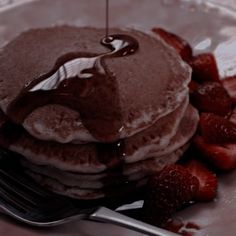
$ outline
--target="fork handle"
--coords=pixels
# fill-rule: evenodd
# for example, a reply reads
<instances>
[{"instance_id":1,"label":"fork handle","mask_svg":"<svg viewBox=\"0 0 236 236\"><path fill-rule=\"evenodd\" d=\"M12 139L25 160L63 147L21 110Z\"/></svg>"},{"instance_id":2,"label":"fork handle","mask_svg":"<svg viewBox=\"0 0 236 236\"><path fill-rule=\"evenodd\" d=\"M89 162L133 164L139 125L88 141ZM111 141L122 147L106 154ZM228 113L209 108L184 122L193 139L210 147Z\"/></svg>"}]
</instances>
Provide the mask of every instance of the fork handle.
<instances>
[{"instance_id":1,"label":"fork handle","mask_svg":"<svg viewBox=\"0 0 236 236\"><path fill-rule=\"evenodd\" d=\"M116 212L104 207L99 207L94 213L89 216L90 221L91 220L108 223L121 226L138 232L146 234L152 236L179 236L179 234L176 234L160 228L153 226L137 220L131 218Z\"/></svg>"}]
</instances>

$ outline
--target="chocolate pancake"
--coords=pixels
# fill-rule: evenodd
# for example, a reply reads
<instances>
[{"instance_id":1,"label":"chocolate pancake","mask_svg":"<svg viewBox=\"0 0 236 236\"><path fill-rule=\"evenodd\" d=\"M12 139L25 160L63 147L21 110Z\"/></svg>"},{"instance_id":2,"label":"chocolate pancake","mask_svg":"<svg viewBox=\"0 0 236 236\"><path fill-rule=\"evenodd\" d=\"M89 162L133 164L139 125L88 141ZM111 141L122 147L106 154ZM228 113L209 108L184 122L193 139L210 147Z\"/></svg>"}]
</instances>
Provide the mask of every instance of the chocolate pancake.
<instances>
[{"instance_id":1,"label":"chocolate pancake","mask_svg":"<svg viewBox=\"0 0 236 236\"><path fill-rule=\"evenodd\" d=\"M61 103L63 99L55 101L49 104L45 104L43 109L40 99L36 100L39 104L31 109L24 118L17 118L23 113L19 110L15 114L11 108L25 87L40 77L50 72L62 57L67 57L76 52L82 56L107 54L110 50L99 43L104 36L104 29L84 28L63 26L52 28L31 30L22 34L4 47L0 55L0 107L14 121L20 123L24 122L24 126L33 135L41 139L51 139L62 142L68 142L75 141L79 142L99 140L109 142L130 136L149 127L162 117L176 109L187 95L188 90L187 85L190 79L191 70L170 47L161 40L135 30L129 30L111 29L110 33L129 35L136 39L139 45L138 51L131 55L114 58L110 57L104 58L103 65L110 79L102 80L91 80L86 86L95 81L99 89L94 91L91 99L86 99L87 103L81 105L80 109L65 109L65 104L60 104L55 109L54 104ZM116 134L109 133L110 128L119 129ZM15 106L19 109L25 109L30 104L23 106ZM30 106L36 101L32 98ZM82 133L81 127L86 127ZM69 117L65 121L62 117ZM65 135L65 126L68 131Z\"/></svg>"},{"instance_id":2,"label":"chocolate pancake","mask_svg":"<svg viewBox=\"0 0 236 236\"><path fill-rule=\"evenodd\" d=\"M120 170L114 171L107 171L100 174L82 174L70 172L63 171L49 166L41 166L33 164L26 160L22 160L22 165L26 170L39 175L43 175L50 178L54 179L63 184L68 186L75 187L82 189L102 189L108 186L115 186L119 184L123 184L128 181L137 181L149 176L158 171L162 169L167 163L171 164L176 162L184 152L187 149L188 145L185 145L172 153L167 155L156 158L151 158L147 160L135 163L129 164L124 164Z\"/></svg>"},{"instance_id":3,"label":"chocolate pancake","mask_svg":"<svg viewBox=\"0 0 236 236\"><path fill-rule=\"evenodd\" d=\"M149 158L149 159L133 163L126 163L124 166L123 170L123 174L126 176L135 176L137 173L145 171L151 173L153 173L160 170L166 166L167 165L177 162L187 149L189 147L189 143L186 143L186 144L175 150L172 153L165 155L157 157Z\"/></svg>"},{"instance_id":4,"label":"chocolate pancake","mask_svg":"<svg viewBox=\"0 0 236 236\"><path fill-rule=\"evenodd\" d=\"M37 182L54 192L74 198L77 198L87 200L92 200L107 197L115 197L125 190L127 193L135 190L135 189L145 185L149 176L154 173L161 170L167 163L171 164L176 162L187 148L187 144L171 154L162 157L149 159L147 160L132 164L127 164L127 169L124 164L124 172L125 178L120 178L120 179L116 176L111 177L110 175L99 180L92 181L86 180L81 181L81 175L74 174L50 168L51 167L42 167L30 164L29 162L25 162L24 165L26 167L25 172L30 176Z\"/></svg>"},{"instance_id":5,"label":"chocolate pancake","mask_svg":"<svg viewBox=\"0 0 236 236\"><path fill-rule=\"evenodd\" d=\"M20 35L10 42L1 50L0 57L0 139L0 146L22 155L22 166L27 174L37 182L54 192L74 198L89 200L107 197L115 197L129 193L146 184L150 175L166 166L179 160L196 130L198 119L198 112L189 104L188 85L191 75L191 69L179 56L176 52L158 37L135 30L110 29L109 37L104 38L105 29L81 28L67 26L30 30Z\"/></svg>"},{"instance_id":6,"label":"chocolate pancake","mask_svg":"<svg viewBox=\"0 0 236 236\"><path fill-rule=\"evenodd\" d=\"M34 163L41 165L50 165L62 170L86 173L99 173L104 171L107 169L111 169L117 164L112 152L109 152L113 150L106 145L102 147L103 151L103 155L107 156L106 162L100 158L98 147L96 143L82 144L63 144L52 142L37 140L24 131L20 135L20 136L11 141L9 148L11 150L21 154ZM149 137L149 133L145 133L143 142L138 143L134 137L128 138L124 141L123 152L126 154L123 161L126 162L134 162L164 155L169 154L183 145L190 139L195 132L198 120L198 115L195 109L189 105L188 108L184 114L181 124L176 131L176 135L171 129L166 127L171 127L168 118L164 117L167 122L162 123L162 129L168 132L163 132L162 136L165 137L169 135L169 131L173 133L174 138L169 138L170 142L166 143L167 148L161 148L160 143L161 137L158 129L154 126L151 130L151 134L155 138ZM2 146L6 145L6 139L10 139L12 134L7 132L0 137L0 143ZM158 140L156 145L152 140ZM133 152L127 149L133 148ZM182 138L179 141L176 137ZM131 155L127 153L136 153ZM156 129L156 133L152 131ZM156 125L159 126L158 122Z\"/></svg>"},{"instance_id":7,"label":"chocolate pancake","mask_svg":"<svg viewBox=\"0 0 236 236\"><path fill-rule=\"evenodd\" d=\"M171 113L170 114L159 119L155 124L141 132L125 140L126 156L126 162L133 162L145 159L147 155L153 148L158 149L163 149L169 145L170 141L176 134L182 119L185 115L188 105L189 101L188 96L176 110Z\"/></svg>"},{"instance_id":8,"label":"chocolate pancake","mask_svg":"<svg viewBox=\"0 0 236 236\"><path fill-rule=\"evenodd\" d=\"M59 194L62 195L77 199L84 200L94 200L103 198L107 197L113 197L117 198L119 196L124 196L131 193L135 191L146 184L148 179L146 178L142 179L138 181L134 181L116 186L112 186L105 189L82 189L75 186L74 187L65 185L55 179L51 178L47 176L36 173L30 170L27 170L26 173L37 182L49 190Z\"/></svg>"},{"instance_id":9,"label":"chocolate pancake","mask_svg":"<svg viewBox=\"0 0 236 236\"><path fill-rule=\"evenodd\" d=\"M160 149L153 149L150 153L149 155L154 156L160 156L165 155L172 152L182 146L186 144L186 142L190 141L191 138L195 133L196 132L199 119L199 115L197 110L190 105L189 104L189 108L188 108L186 113L182 120L181 120L179 128L176 134L171 140L167 147ZM188 137L188 141L186 139L186 137ZM188 134L192 133L191 134L191 135Z\"/></svg>"},{"instance_id":10,"label":"chocolate pancake","mask_svg":"<svg viewBox=\"0 0 236 236\"><path fill-rule=\"evenodd\" d=\"M184 145L189 141L196 131L199 119L199 115L197 110L193 107L189 105L182 119L181 120L176 133L175 134L169 141L166 145L162 146L158 145L160 143L158 142L149 142L149 144L145 147L143 147L144 151L143 152L141 147L139 151L128 157L127 156L126 162L129 163L138 162L136 161L144 160L148 157L156 157L166 155L170 153Z\"/></svg>"}]
</instances>

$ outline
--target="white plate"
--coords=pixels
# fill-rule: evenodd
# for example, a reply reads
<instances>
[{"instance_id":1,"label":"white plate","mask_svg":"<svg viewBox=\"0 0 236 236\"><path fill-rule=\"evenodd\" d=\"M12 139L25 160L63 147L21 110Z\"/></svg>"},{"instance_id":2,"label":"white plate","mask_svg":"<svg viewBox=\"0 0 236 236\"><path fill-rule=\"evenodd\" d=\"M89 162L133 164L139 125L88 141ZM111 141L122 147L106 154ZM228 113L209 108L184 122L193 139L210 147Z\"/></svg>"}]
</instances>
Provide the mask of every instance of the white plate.
<instances>
[{"instance_id":1,"label":"white plate","mask_svg":"<svg viewBox=\"0 0 236 236\"><path fill-rule=\"evenodd\" d=\"M129 27L133 27L149 31L152 27L161 26L179 34L188 40L194 48L196 53L200 53L204 51L212 51L216 56L221 76L236 74L236 0L224 0L226 1L214 0L209 1L199 0L110 0L111 9L110 13L111 17L110 22L111 26ZM42 0L38 1L34 0L0 0L0 48L6 43L21 32L30 28L49 26L59 24L68 24L80 26L88 26L101 27L105 26L104 7L105 0ZM223 234L229 236L236 236L236 226L235 222L236 216L236 172L220 176L220 181L218 199L214 202L206 204L198 204L185 210L177 215L185 222L190 221L199 225L201 229L195 232L195 235L222 236ZM28 228L10 221L2 216L0 216L0 235L13 236L33 236L45 234L49 236L64 235L73 236L71 235L90 236L104 235L115 236L138 236L139 234L114 226L89 222L74 222L54 229L40 230Z\"/></svg>"}]
</instances>

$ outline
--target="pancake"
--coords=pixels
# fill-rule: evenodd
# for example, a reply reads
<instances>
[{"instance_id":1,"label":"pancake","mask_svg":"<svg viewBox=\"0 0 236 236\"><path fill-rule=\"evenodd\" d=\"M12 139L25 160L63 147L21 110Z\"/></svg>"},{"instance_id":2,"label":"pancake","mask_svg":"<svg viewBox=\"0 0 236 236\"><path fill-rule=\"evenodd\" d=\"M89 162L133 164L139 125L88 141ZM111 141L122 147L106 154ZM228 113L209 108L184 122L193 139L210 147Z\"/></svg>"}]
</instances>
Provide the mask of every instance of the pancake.
<instances>
[{"instance_id":1,"label":"pancake","mask_svg":"<svg viewBox=\"0 0 236 236\"><path fill-rule=\"evenodd\" d=\"M99 91L87 106L79 111L76 111L59 106L55 107L54 104L34 109L24 120L24 126L31 134L37 138L46 140L51 139L60 142L89 142L100 139L95 130L110 124L103 113L104 109L110 115L109 119L120 119L122 130L120 130L116 140L131 136L153 125L157 120L173 111L177 108L187 95L188 91L187 85L190 80L191 74L191 70L170 47L161 40L135 30L130 30L110 29L111 33L132 35L139 43L139 50L132 55L127 57L105 58L103 63L111 75L116 75L111 81L103 81L102 90L104 94L102 97ZM21 92L25 85L44 74L48 73L53 67L58 59L62 56L74 52L92 53L96 55L103 53L107 53L108 49L103 46L99 42L104 36L104 29L84 28L80 28L64 26L50 28L31 30L24 33L19 36L4 47L0 55L0 107L6 113L12 103ZM93 120L97 127L92 128L85 124L85 120L81 115L88 106L91 111L85 119L90 120L100 117L99 121ZM115 141L114 137L110 138L104 136L102 141ZM16 120L15 116L8 113L11 119ZM103 104L98 110L96 104ZM68 116L68 120L63 118ZM96 111L96 117L93 116ZM65 127L67 131L65 135Z\"/></svg>"},{"instance_id":2,"label":"pancake","mask_svg":"<svg viewBox=\"0 0 236 236\"><path fill-rule=\"evenodd\" d=\"M59 26L48 28L30 30L20 35L6 45L0 54L0 146L22 155L21 166L28 175L37 182L55 193L83 200L93 200L103 198L116 197L134 192L146 184L149 177L166 166L177 162L183 154L196 130L199 116L196 110L189 103L188 84L191 77L191 68L177 55L176 51L166 44L161 38L135 30L110 29L110 34L109 38L104 39L104 29L82 28L67 26Z\"/></svg>"},{"instance_id":3,"label":"pancake","mask_svg":"<svg viewBox=\"0 0 236 236\"><path fill-rule=\"evenodd\" d=\"M23 131L20 137L15 140L9 147L10 150L23 155L24 156L33 163L41 165L50 165L62 170L85 173L100 173L108 169L112 169L117 164L113 157L114 156L109 156L111 150L107 146L103 146L103 155L107 155L108 157L105 163L99 158L97 144L93 143L80 145L76 144L61 144L53 142L47 142L35 139L24 131ZM135 151L136 155L126 155L123 161L128 163L148 159L148 158L161 156L169 154L185 144L192 137L195 132L198 120L198 115L195 109L189 105L182 119L181 125L178 127L177 132L165 149L160 149L159 140L156 145L152 141L140 143L139 147L135 138L132 145L127 143L129 142L129 138L125 139L124 152L126 154L126 149L135 145ZM4 145L6 137L10 133L8 133L1 138L0 139L0 144ZM155 141L155 136L160 137L159 131L158 133L152 133ZM144 152L145 149L148 149L148 152ZM171 125L167 121L167 126ZM140 153L137 153L139 149Z\"/></svg>"},{"instance_id":4,"label":"pancake","mask_svg":"<svg viewBox=\"0 0 236 236\"><path fill-rule=\"evenodd\" d=\"M154 144L156 149L160 149L164 148L169 144L171 139L175 136L179 127L181 120L185 115L189 103L189 99L187 96L177 109L166 116L162 117L155 124L141 132L126 139L125 140L125 150L126 158L125 158L127 162L132 162L132 160L137 161L143 159L145 159L149 151L154 148L152 147ZM139 150L142 148L142 151Z\"/></svg>"},{"instance_id":5,"label":"pancake","mask_svg":"<svg viewBox=\"0 0 236 236\"><path fill-rule=\"evenodd\" d=\"M41 140L49 141L53 140L60 143L70 143L70 142L78 144L89 142L96 142L97 140L93 138L87 129L83 125L79 113L67 107L56 104L49 104L49 105L41 107L31 113L26 119L23 124L24 128L33 136Z\"/></svg>"},{"instance_id":6,"label":"pancake","mask_svg":"<svg viewBox=\"0 0 236 236\"><path fill-rule=\"evenodd\" d=\"M185 145L177 149L171 153L169 154L157 157L150 158L146 160L133 163L126 163L123 169L123 174L126 176L132 176L140 172L146 171L150 173L153 173L160 170L166 166L167 165L177 162L187 149L189 146L189 145L187 142Z\"/></svg>"},{"instance_id":7,"label":"pancake","mask_svg":"<svg viewBox=\"0 0 236 236\"><path fill-rule=\"evenodd\" d=\"M181 120L176 133L175 134L169 141L166 146L162 146L158 145L159 143L158 141L156 146L156 142L150 142L148 146L140 148L139 152L134 153L134 155L126 157L126 161L127 163L131 163L146 159L147 155L149 157L156 157L166 155L170 153L184 145L189 141L196 131L199 119L199 115L197 110L192 106L188 104L188 107L182 119ZM144 148L146 155L142 155L145 153L140 149Z\"/></svg>"},{"instance_id":8,"label":"pancake","mask_svg":"<svg viewBox=\"0 0 236 236\"><path fill-rule=\"evenodd\" d=\"M113 181L111 181L111 175L108 182L105 178L99 181L94 181L90 182L85 180L81 182L80 175L68 173L62 171L56 170L50 171L53 170L49 167L46 168L29 164L29 162L25 162L24 165L26 168L25 173L34 179L34 180L50 190L56 193L74 198L77 198L83 200L93 200L102 198L107 197L116 197L125 191L127 194L145 185L147 181L149 176L154 173L161 170L166 164L166 159L171 164L176 162L187 148L189 145L185 145L171 154L160 158L153 158L139 163L131 164L127 164L129 165L128 169L136 172L131 174L125 179L114 179L113 175ZM124 172L129 173L129 170ZM144 174L140 174L143 172Z\"/></svg>"},{"instance_id":9,"label":"pancake","mask_svg":"<svg viewBox=\"0 0 236 236\"><path fill-rule=\"evenodd\" d=\"M191 140L192 137L195 133L196 132L199 119L199 115L197 110L192 106L190 104L189 109L188 108L186 114L181 121L180 124L179 128L176 134L171 140L169 144L166 148L162 149L156 149L151 151L150 154L152 156L160 156L165 155L172 152L180 147L184 145ZM187 136L187 140L186 138Z\"/></svg>"},{"instance_id":10,"label":"pancake","mask_svg":"<svg viewBox=\"0 0 236 236\"><path fill-rule=\"evenodd\" d=\"M108 186L115 186L119 184L125 183L128 181L137 181L149 176L158 171L162 169L166 165L167 159L169 164L175 163L183 154L186 149L187 149L188 145L185 145L172 153L168 155L156 158L152 158L147 160L131 164L124 164L120 170L114 171L107 171L100 174L92 174L94 175L76 173L68 172L57 169L55 167L45 166L41 166L33 164L26 160L22 160L21 163L24 168L27 172L34 173L39 175L43 175L52 179L56 180L62 184L72 187L76 187L82 189L100 189L104 188Z\"/></svg>"},{"instance_id":11,"label":"pancake","mask_svg":"<svg viewBox=\"0 0 236 236\"><path fill-rule=\"evenodd\" d=\"M104 198L114 197L116 198L119 196L125 196L125 194L129 194L146 185L147 181L147 179L145 178L141 180L127 183L124 185L120 185L115 188L111 187L104 190L98 189L99 190L89 189L81 189L77 187L72 187L65 185L58 181L47 176L35 173L30 170L29 170L25 172L37 182L44 187L58 194L62 195L76 199L85 200L94 200Z\"/></svg>"}]
</instances>

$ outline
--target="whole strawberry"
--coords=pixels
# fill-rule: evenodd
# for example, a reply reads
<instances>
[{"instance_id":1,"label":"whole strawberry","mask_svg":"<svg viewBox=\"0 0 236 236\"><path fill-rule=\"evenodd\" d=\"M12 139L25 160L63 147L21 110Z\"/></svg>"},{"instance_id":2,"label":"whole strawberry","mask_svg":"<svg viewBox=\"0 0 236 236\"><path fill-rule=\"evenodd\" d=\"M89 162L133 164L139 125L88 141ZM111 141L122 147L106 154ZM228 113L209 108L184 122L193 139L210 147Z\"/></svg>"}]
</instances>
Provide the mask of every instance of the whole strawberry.
<instances>
[{"instance_id":1,"label":"whole strawberry","mask_svg":"<svg viewBox=\"0 0 236 236\"><path fill-rule=\"evenodd\" d=\"M236 141L236 124L225 118L211 113L202 113L200 117L200 121L199 123L202 136L206 142L213 143L223 144L226 143L235 143Z\"/></svg>"},{"instance_id":2,"label":"whole strawberry","mask_svg":"<svg viewBox=\"0 0 236 236\"><path fill-rule=\"evenodd\" d=\"M183 60L187 62L192 60L192 49L188 42L179 36L162 28L153 28L152 31L157 34L168 44L175 49L178 54L180 55Z\"/></svg>"},{"instance_id":3,"label":"whole strawberry","mask_svg":"<svg viewBox=\"0 0 236 236\"><path fill-rule=\"evenodd\" d=\"M231 98L233 102L234 105L236 105L236 75L229 77L227 77L222 80L223 86Z\"/></svg>"},{"instance_id":4,"label":"whole strawberry","mask_svg":"<svg viewBox=\"0 0 236 236\"><path fill-rule=\"evenodd\" d=\"M196 81L201 83L204 82L209 81L213 81L220 82L220 78L219 76L217 64L215 58L213 54L209 53L204 53L193 57L189 64L192 68L193 72L192 73L192 78Z\"/></svg>"},{"instance_id":5,"label":"whole strawberry","mask_svg":"<svg viewBox=\"0 0 236 236\"><path fill-rule=\"evenodd\" d=\"M164 169L156 174L150 178L148 185L146 197L144 204L145 220L150 223L155 225L162 226L168 219L172 214L182 207L190 202L194 197L199 187L199 183L198 179L190 174L190 172L183 167L177 164L173 164L164 168Z\"/></svg>"},{"instance_id":6,"label":"whole strawberry","mask_svg":"<svg viewBox=\"0 0 236 236\"><path fill-rule=\"evenodd\" d=\"M203 158L209 162L215 167L220 170L227 171L236 169L236 144L234 143L229 143L217 144L206 142L204 138L201 136L197 135L194 139L194 144L198 151L201 153Z\"/></svg>"},{"instance_id":7,"label":"whole strawberry","mask_svg":"<svg viewBox=\"0 0 236 236\"><path fill-rule=\"evenodd\" d=\"M232 102L227 92L224 88L221 83L217 82L204 82L196 87L194 91L190 94L191 101L194 106L201 112L207 112L212 113L223 116L227 115L231 110L232 106Z\"/></svg>"}]
</instances>

